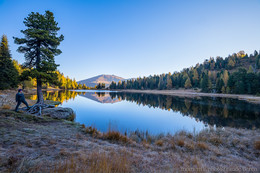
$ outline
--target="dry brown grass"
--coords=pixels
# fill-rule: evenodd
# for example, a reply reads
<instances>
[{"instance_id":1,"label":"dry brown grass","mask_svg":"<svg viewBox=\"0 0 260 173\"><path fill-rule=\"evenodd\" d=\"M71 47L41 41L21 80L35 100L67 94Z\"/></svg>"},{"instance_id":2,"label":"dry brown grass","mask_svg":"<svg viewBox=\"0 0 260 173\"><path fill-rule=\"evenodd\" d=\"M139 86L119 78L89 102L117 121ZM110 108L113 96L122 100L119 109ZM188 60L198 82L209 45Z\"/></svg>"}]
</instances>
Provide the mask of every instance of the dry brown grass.
<instances>
[{"instance_id":1,"label":"dry brown grass","mask_svg":"<svg viewBox=\"0 0 260 173\"><path fill-rule=\"evenodd\" d=\"M199 162L197 158L196 157L192 159L192 164L195 165L199 165Z\"/></svg>"},{"instance_id":2,"label":"dry brown grass","mask_svg":"<svg viewBox=\"0 0 260 173\"><path fill-rule=\"evenodd\" d=\"M214 136L210 138L209 141L211 143L214 145L218 146L222 144L223 142L220 137L216 136Z\"/></svg>"},{"instance_id":3,"label":"dry brown grass","mask_svg":"<svg viewBox=\"0 0 260 173\"><path fill-rule=\"evenodd\" d=\"M208 150L209 149L208 145L204 142L198 142L197 145L198 148L202 150Z\"/></svg>"},{"instance_id":4,"label":"dry brown grass","mask_svg":"<svg viewBox=\"0 0 260 173\"><path fill-rule=\"evenodd\" d=\"M164 143L163 140L157 140L155 143L156 145L162 147Z\"/></svg>"},{"instance_id":5,"label":"dry brown grass","mask_svg":"<svg viewBox=\"0 0 260 173\"><path fill-rule=\"evenodd\" d=\"M150 143L146 140L145 139L140 143L146 148L150 148Z\"/></svg>"},{"instance_id":6,"label":"dry brown grass","mask_svg":"<svg viewBox=\"0 0 260 173\"><path fill-rule=\"evenodd\" d=\"M93 135L91 136L95 137L99 135L99 130L98 132L97 128L90 126L88 127L86 127L85 132L88 134Z\"/></svg>"},{"instance_id":7,"label":"dry brown grass","mask_svg":"<svg viewBox=\"0 0 260 173\"><path fill-rule=\"evenodd\" d=\"M176 145L174 141L175 140L170 140L169 145L170 143L170 148L172 149L176 149Z\"/></svg>"},{"instance_id":8,"label":"dry brown grass","mask_svg":"<svg viewBox=\"0 0 260 173\"><path fill-rule=\"evenodd\" d=\"M131 164L128 158L129 158L129 154L125 151L123 151L117 152L113 150L107 153L105 152L99 152L95 151L88 155L85 155L77 157L71 157L62 162L58 163L55 167L53 171L54 173L75 172L79 173L83 172L96 173L121 173L132 172L131 169Z\"/></svg>"},{"instance_id":9,"label":"dry brown grass","mask_svg":"<svg viewBox=\"0 0 260 173\"><path fill-rule=\"evenodd\" d=\"M129 138L128 140L127 136L122 135L120 132L116 131L109 131L103 134L103 138L111 141L120 141L124 143L125 143L129 142Z\"/></svg>"},{"instance_id":10,"label":"dry brown grass","mask_svg":"<svg viewBox=\"0 0 260 173\"><path fill-rule=\"evenodd\" d=\"M178 146L183 147L185 144L184 140L182 139L178 139L176 143Z\"/></svg>"},{"instance_id":11,"label":"dry brown grass","mask_svg":"<svg viewBox=\"0 0 260 173\"><path fill-rule=\"evenodd\" d=\"M256 150L260 150L260 140L254 142L254 146Z\"/></svg>"},{"instance_id":12,"label":"dry brown grass","mask_svg":"<svg viewBox=\"0 0 260 173\"><path fill-rule=\"evenodd\" d=\"M173 135L157 136L152 136L147 133L134 133L137 142L133 142L132 138L115 131L111 131L107 133L98 132L96 128L90 127L86 128L82 128L73 123L68 123L61 121L54 121L47 124L41 120L40 123L26 123L26 121L32 122L29 118L20 122L6 114L3 117L0 111L0 127L8 127L6 128L0 128L0 134L5 134L0 137L0 172L80 172L181 172L180 168L202 168L208 166L212 168L220 167L228 163L230 168L239 167L250 167L254 168L258 166L259 140L259 131L229 128L210 131L206 130L192 136L188 133L178 133ZM26 117L26 115L13 113L16 116ZM5 146L12 147L16 147L13 151ZM163 140L163 146L158 148L161 144ZM6 112L10 112L7 110L1 110ZM152 141L148 146L148 141ZM95 137L90 136L94 134Z\"/></svg>"},{"instance_id":13,"label":"dry brown grass","mask_svg":"<svg viewBox=\"0 0 260 173\"><path fill-rule=\"evenodd\" d=\"M194 151L195 147L195 146L193 142L189 143L186 143L185 147L190 151Z\"/></svg>"},{"instance_id":14,"label":"dry brown grass","mask_svg":"<svg viewBox=\"0 0 260 173\"><path fill-rule=\"evenodd\" d=\"M11 109L11 106L9 105L4 105L0 108L5 109Z\"/></svg>"}]
</instances>

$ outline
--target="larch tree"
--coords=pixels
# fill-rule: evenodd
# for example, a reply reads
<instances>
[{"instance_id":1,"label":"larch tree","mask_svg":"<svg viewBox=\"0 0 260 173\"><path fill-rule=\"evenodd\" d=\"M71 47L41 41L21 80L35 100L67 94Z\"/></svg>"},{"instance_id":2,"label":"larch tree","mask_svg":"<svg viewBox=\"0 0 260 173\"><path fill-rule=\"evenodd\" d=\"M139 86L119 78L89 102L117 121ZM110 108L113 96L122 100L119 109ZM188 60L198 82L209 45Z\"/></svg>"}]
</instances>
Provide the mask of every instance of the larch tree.
<instances>
[{"instance_id":1,"label":"larch tree","mask_svg":"<svg viewBox=\"0 0 260 173\"><path fill-rule=\"evenodd\" d=\"M166 84L167 89L172 89L172 84L171 73L168 73L167 78L167 86Z\"/></svg>"},{"instance_id":2,"label":"larch tree","mask_svg":"<svg viewBox=\"0 0 260 173\"><path fill-rule=\"evenodd\" d=\"M17 69L16 69L12 60L9 48L7 37L6 35L3 35L2 38L0 45L0 89L6 89L13 88L17 87L17 86L19 82L19 74Z\"/></svg>"},{"instance_id":3,"label":"larch tree","mask_svg":"<svg viewBox=\"0 0 260 173\"><path fill-rule=\"evenodd\" d=\"M199 80L199 76L197 70L195 69L194 68L192 80L194 84L195 87L198 87Z\"/></svg>"},{"instance_id":4,"label":"larch tree","mask_svg":"<svg viewBox=\"0 0 260 173\"><path fill-rule=\"evenodd\" d=\"M37 102L39 110L43 107L40 105L44 105L44 100L42 90L42 84L48 82L52 84L58 84L57 74L55 72L58 66L55 62L54 57L62 53L58 47L63 40L65 36L61 35L58 36L58 32L60 29L57 22L54 20L54 16L52 12L46 10L45 14L35 13L33 12L29 14L27 18L24 19L24 23L27 29L20 31L24 34L24 38L20 38L14 37L15 43L22 46L19 46L17 51L24 54L25 58L25 62L23 65L30 69L23 72L22 76L25 78L28 77L36 78L37 82Z\"/></svg>"},{"instance_id":5,"label":"larch tree","mask_svg":"<svg viewBox=\"0 0 260 173\"><path fill-rule=\"evenodd\" d=\"M228 83L229 77L229 75L227 70L224 71L223 80L225 86L226 88Z\"/></svg>"},{"instance_id":6,"label":"larch tree","mask_svg":"<svg viewBox=\"0 0 260 173\"><path fill-rule=\"evenodd\" d=\"M192 87L190 78L188 77L185 82L184 88L185 87L187 89Z\"/></svg>"}]
</instances>

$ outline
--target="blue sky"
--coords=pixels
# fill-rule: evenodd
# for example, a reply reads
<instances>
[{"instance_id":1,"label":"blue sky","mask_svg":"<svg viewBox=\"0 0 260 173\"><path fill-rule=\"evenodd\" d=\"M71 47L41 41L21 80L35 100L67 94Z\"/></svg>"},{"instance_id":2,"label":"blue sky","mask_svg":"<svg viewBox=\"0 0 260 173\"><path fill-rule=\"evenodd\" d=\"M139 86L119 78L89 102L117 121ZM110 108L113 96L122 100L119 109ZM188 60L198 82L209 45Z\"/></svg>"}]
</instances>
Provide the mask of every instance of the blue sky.
<instances>
[{"instance_id":1,"label":"blue sky","mask_svg":"<svg viewBox=\"0 0 260 173\"><path fill-rule=\"evenodd\" d=\"M95 76L101 74L112 74L127 78L172 72L194 65L199 62L203 62L206 58L220 56L226 57L230 54L243 50L250 54L255 50L260 50L260 0L181 0L177 1L171 0L46 0L42 1L38 0L0 0L0 15L1 17L0 34L6 34L9 40L12 56L21 63L25 61L23 55L16 52L18 46L14 44L12 36L21 37L20 29L25 29L23 22L24 18L31 12L38 12L42 13L46 10L52 11L61 28L60 32L66 37L59 48L64 52L56 58L56 62L60 65L59 70L70 77L79 80Z\"/></svg>"}]
</instances>

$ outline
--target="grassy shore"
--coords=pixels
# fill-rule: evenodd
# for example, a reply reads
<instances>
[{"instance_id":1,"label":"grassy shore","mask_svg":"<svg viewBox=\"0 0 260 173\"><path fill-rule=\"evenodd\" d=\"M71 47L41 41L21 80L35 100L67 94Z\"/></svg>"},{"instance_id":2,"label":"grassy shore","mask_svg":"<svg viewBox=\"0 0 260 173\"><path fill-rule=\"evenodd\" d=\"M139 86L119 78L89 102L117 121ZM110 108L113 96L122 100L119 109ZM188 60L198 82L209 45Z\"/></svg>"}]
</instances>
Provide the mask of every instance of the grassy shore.
<instances>
[{"instance_id":1,"label":"grassy shore","mask_svg":"<svg viewBox=\"0 0 260 173\"><path fill-rule=\"evenodd\" d=\"M77 123L68 121L52 119L48 117L38 117L26 114L18 113L8 110L1 110L0 113L0 172L102 172L170 172L192 170L199 172L211 172L210 169L216 170L220 169L232 170L248 170L255 171L260 169L259 165L260 147L260 130L251 130L227 128L223 129L208 129L196 134L181 132L174 135L166 135L152 136L138 132L134 132L127 136L115 131L110 131L106 133L102 133L91 127L86 127Z\"/></svg>"},{"instance_id":2,"label":"grassy shore","mask_svg":"<svg viewBox=\"0 0 260 173\"><path fill-rule=\"evenodd\" d=\"M69 121L52 119L48 117L37 117L32 115L13 112L9 106L1 107L0 114L0 172L55 172L59 173L68 172L155 172L217 172L244 171L259 172L260 168L259 162L260 150L260 129L255 130L228 128L206 129L198 134L189 133L182 131L174 135L159 135L155 136L145 133L136 131L127 135L121 134L116 131L109 131L105 133L100 132L93 127L86 127L78 123ZM2 97L12 100L12 94L8 90L7 94L2 92ZM27 101L33 104L33 101Z\"/></svg>"},{"instance_id":3,"label":"grassy shore","mask_svg":"<svg viewBox=\"0 0 260 173\"><path fill-rule=\"evenodd\" d=\"M248 102L253 103L260 104L260 96L250 95L231 94L210 93L203 93L198 90L188 90L183 89L175 90L136 90L131 89L127 90L117 90L120 92L140 93L153 94L159 94L176 96L185 97L192 97L190 98L199 97L216 97L231 98L235 99L244 100Z\"/></svg>"}]
</instances>

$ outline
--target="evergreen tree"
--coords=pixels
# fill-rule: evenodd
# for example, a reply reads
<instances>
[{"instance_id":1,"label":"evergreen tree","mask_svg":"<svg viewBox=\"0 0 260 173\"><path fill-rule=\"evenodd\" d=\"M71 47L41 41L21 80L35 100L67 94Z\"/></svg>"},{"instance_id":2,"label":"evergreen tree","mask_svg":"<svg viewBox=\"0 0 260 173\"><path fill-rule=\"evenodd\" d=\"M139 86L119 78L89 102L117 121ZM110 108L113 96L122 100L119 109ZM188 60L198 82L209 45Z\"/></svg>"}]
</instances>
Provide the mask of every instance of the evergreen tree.
<instances>
[{"instance_id":1,"label":"evergreen tree","mask_svg":"<svg viewBox=\"0 0 260 173\"><path fill-rule=\"evenodd\" d=\"M116 89L116 82L112 81L109 87L111 89Z\"/></svg>"},{"instance_id":2,"label":"evergreen tree","mask_svg":"<svg viewBox=\"0 0 260 173\"><path fill-rule=\"evenodd\" d=\"M117 85L112 83L111 82L110 89L124 89L122 88L131 89L166 89L177 88L175 89L186 87L186 88L193 87L193 88L200 87L203 92L231 93L239 93L243 94L247 93L254 94L258 92L260 93L260 83L259 72L258 68L260 65L260 54L256 51L249 56L243 51L239 52L234 54L223 59L222 57L217 57L215 61L214 57L207 60L202 64L198 64L194 67L186 68L179 72L175 72L171 75L170 73L168 74L155 75L141 78L133 79L126 81L126 87L121 82ZM249 70L244 74L242 73L243 77L241 78L238 77L237 73L233 72L239 67L246 67L249 63Z\"/></svg>"},{"instance_id":3,"label":"evergreen tree","mask_svg":"<svg viewBox=\"0 0 260 173\"><path fill-rule=\"evenodd\" d=\"M204 73L204 75L201 82L201 86L202 92L209 92L209 80L208 75Z\"/></svg>"},{"instance_id":4,"label":"evergreen tree","mask_svg":"<svg viewBox=\"0 0 260 173\"><path fill-rule=\"evenodd\" d=\"M161 74L163 75L160 75L158 86L158 89L161 90L165 89L166 87L166 82L164 80L165 74Z\"/></svg>"},{"instance_id":5,"label":"evergreen tree","mask_svg":"<svg viewBox=\"0 0 260 173\"><path fill-rule=\"evenodd\" d=\"M258 91L259 81L257 75L254 73L249 72L249 73L246 74L246 81L244 82L246 85L246 92L249 94L256 94Z\"/></svg>"},{"instance_id":6,"label":"evergreen tree","mask_svg":"<svg viewBox=\"0 0 260 173\"><path fill-rule=\"evenodd\" d=\"M126 82L124 81L122 81L122 89L126 89ZM102 85L102 88L105 88L105 83L103 87Z\"/></svg>"},{"instance_id":7,"label":"evergreen tree","mask_svg":"<svg viewBox=\"0 0 260 173\"><path fill-rule=\"evenodd\" d=\"M225 94L225 90L223 78L222 80L221 78L217 80L216 87L216 91L217 93L221 93L222 92L223 94L223 90Z\"/></svg>"},{"instance_id":8,"label":"evergreen tree","mask_svg":"<svg viewBox=\"0 0 260 173\"><path fill-rule=\"evenodd\" d=\"M15 37L15 43L19 45L18 52L25 54L25 58L26 62L25 62L24 66L31 69L23 73L24 78L29 76L37 79L37 103L43 104L44 100L42 90L42 83L47 82L57 84L58 82L56 73L54 73L58 65L55 63L54 56L61 54L61 50L57 48L60 44L60 42L64 39L63 35L57 36L57 33L60 29L57 22L54 19L53 13L47 10L44 15L37 13L33 12L29 14L27 18L25 18L24 23L27 28L28 29L20 31L26 36L23 38L19 38Z\"/></svg>"},{"instance_id":9,"label":"evergreen tree","mask_svg":"<svg viewBox=\"0 0 260 173\"><path fill-rule=\"evenodd\" d=\"M230 89L230 91L231 93L242 94L246 93L246 85L245 85L247 73L246 69L242 68L241 68L239 69L238 70L238 71L232 73L230 77L228 82L228 86Z\"/></svg>"},{"instance_id":10,"label":"evergreen tree","mask_svg":"<svg viewBox=\"0 0 260 173\"><path fill-rule=\"evenodd\" d=\"M3 35L2 38L0 46L0 89L6 89L13 88L17 87L17 86L19 82L18 78L19 76L18 70L15 67L13 61L12 61L10 52L8 42L6 35Z\"/></svg>"},{"instance_id":11,"label":"evergreen tree","mask_svg":"<svg viewBox=\"0 0 260 173\"><path fill-rule=\"evenodd\" d=\"M256 63L255 65L257 69L260 69L260 55L259 53L256 57L256 61L255 59Z\"/></svg>"},{"instance_id":12,"label":"evergreen tree","mask_svg":"<svg viewBox=\"0 0 260 173\"><path fill-rule=\"evenodd\" d=\"M194 87L198 87L199 81L199 76L197 70L195 69L193 73L193 75L192 79Z\"/></svg>"},{"instance_id":13,"label":"evergreen tree","mask_svg":"<svg viewBox=\"0 0 260 173\"><path fill-rule=\"evenodd\" d=\"M101 88L101 83L98 83L98 85L96 85L96 89L101 89L102 87Z\"/></svg>"}]
</instances>

